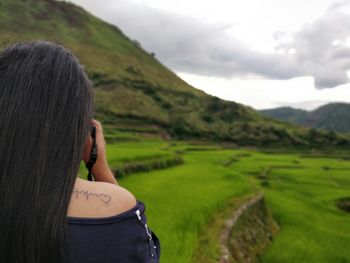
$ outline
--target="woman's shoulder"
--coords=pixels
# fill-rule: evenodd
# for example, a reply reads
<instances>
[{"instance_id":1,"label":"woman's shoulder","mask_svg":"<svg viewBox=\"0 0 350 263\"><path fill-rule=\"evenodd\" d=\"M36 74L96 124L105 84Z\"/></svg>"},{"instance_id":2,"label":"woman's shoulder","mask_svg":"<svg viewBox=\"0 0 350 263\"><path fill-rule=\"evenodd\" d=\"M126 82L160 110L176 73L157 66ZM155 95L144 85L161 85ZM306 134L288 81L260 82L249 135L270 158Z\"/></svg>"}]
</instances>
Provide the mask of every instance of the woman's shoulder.
<instances>
[{"instance_id":1,"label":"woman's shoulder","mask_svg":"<svg viewBox=\"0 0 350 263\"><path fill-rule=\"evenodd\" d=\"M105 217L117 215L133 208L137 203L135 196L128 190L118 185L105 182L93 182L81 179L77 179L72 194L68 210L68 217Z\"/></svg>"}]
</instances>

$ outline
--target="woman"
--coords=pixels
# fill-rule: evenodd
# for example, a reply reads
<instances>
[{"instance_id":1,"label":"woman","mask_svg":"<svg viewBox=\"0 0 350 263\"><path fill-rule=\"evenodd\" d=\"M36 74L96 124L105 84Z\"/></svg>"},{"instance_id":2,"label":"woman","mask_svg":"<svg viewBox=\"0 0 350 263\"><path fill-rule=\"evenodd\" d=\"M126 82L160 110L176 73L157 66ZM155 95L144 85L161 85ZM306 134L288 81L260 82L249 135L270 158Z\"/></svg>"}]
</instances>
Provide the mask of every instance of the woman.
<instances>
[{"instance_id":1,"label":"woman","mask_svg":"<svg viewBox=\"0 0 350 263\"><path fill-rule=\"evenodd\" d=\"M101 123L91 118L94 112L92 84L78 60L72 53L60 45L45 41L33 41L13 45L4 50L0 55L0 191L0 236L0 261L4 263L13 262L17 263L110 262L159 262L160 246L158 238L147 226L143 203L137 200L131 192L119 186L108 165L105 152L105 143ZM93 142L90 131L93 124L96 128L97 159L91 170L95 181L84 180L77 177L81 160L88 163Z\"/></svg>"}]
</instances>

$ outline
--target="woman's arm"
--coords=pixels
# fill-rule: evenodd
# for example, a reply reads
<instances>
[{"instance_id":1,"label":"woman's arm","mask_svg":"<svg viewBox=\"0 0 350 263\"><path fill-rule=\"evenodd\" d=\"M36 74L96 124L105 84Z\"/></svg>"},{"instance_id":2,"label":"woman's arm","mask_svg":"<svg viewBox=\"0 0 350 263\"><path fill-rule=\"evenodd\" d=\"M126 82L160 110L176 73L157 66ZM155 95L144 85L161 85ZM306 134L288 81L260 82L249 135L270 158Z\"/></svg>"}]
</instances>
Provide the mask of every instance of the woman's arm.
<instances>
[{"instance_id":1,"label":"woman's arm","mask_svg":"<svg viewBox=\"0 0 350 263\"><path fill-rule=\"evenodd\" d=\"M96 134L97 154L97 158L95 163L92 167L91 171L93 175L95 181L106 182L118 185L118 183L113 173L109 167L106 156L106 145L104 137L103 132L102 126L100 122L92 118L91 122L96 128ZM91 149L93 144L92 136L88 136L85 146L83 161L84 161L86 165L90 158Z\"/></svg>"},{"instance_id":2,"label":"woman's arm","mask_svg":"<svg viewBox=\"0 0 350 263\"><path fill-rule=\"evenodd\" d=\"M106 182L114 184L119 185L113 173L109 167L108 164L105 164L105 165L101 167L99 166L94 169L92 169L92 173L95 180L95 181Z\"/></svg>"}]
</instances>

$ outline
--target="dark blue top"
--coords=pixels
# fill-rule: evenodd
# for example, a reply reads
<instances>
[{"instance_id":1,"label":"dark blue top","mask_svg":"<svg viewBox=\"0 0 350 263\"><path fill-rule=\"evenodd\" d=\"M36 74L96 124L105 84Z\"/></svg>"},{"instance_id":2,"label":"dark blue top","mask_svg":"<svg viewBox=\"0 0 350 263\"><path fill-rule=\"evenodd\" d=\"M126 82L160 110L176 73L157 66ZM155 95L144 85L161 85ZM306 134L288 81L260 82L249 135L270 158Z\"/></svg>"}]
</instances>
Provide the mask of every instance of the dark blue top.
<instances>
[{"instance_id":1,"label":"dark blue top","mask_svg":"<svg viewBox=\"0 0 350 263\"><path fill-rule=\"evenodd\" d=\"M132 208L115 216L95 218L71 217L67 217L68 223L67 243L66 254L67 256L66 263L140 263L158 263L160 255L160 245L158 237L149 229L146 222L145 205L141 201L137 200L137 204Z\"/></svg>"}]
</instances>

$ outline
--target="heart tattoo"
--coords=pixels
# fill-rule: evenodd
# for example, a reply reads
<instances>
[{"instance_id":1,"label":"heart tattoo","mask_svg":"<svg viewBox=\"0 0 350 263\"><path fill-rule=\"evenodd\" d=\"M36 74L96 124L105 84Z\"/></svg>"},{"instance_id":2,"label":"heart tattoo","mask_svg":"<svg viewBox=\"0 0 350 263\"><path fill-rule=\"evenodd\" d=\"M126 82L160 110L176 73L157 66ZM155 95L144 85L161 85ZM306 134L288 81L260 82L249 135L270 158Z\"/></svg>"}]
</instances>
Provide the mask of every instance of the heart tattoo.
<instances>
[{"instance_id":1,"label":"heart tattoo","mask_svg":"<svg viewBox=\"0 0 350 263\"><path fill-rule=\"evenodd\" d=\"M99 198L106 206L111 200L111 196L107 194L99 193L90 192L86 190L82 190L74 189L73 192L74 193L76 198L79 198L80 194L81 194L86 197L86 200L89 200L89 197L92 196L99 197Z\"/></svg>"}]
</instances>

